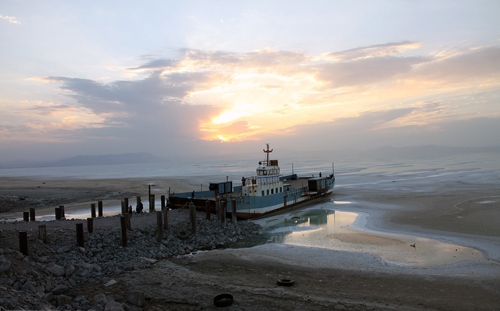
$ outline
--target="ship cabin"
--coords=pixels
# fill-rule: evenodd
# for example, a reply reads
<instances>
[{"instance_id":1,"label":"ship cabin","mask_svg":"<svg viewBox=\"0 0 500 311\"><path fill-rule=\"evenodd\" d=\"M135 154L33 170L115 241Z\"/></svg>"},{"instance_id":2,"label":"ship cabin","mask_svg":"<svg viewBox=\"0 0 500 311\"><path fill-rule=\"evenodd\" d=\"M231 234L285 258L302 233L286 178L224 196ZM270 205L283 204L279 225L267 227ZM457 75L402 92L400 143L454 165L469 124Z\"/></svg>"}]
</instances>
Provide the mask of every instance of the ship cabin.
<instances>
[{"instance_id":1,"label":"ship cabin","mask_svg":"<svg viewBox=\"0 0 500 311\"><path fill-rule=\"evenodd\" d=\"M242 196L262 196L262 197L271 195L281 193L285 191L283 183L281 179L280 167L278 165L278 160L270 160L263 162L259 162L259 166L256 170L256 176L248 178L243 178L242 183Z\"/></svg>"}]
</instances>

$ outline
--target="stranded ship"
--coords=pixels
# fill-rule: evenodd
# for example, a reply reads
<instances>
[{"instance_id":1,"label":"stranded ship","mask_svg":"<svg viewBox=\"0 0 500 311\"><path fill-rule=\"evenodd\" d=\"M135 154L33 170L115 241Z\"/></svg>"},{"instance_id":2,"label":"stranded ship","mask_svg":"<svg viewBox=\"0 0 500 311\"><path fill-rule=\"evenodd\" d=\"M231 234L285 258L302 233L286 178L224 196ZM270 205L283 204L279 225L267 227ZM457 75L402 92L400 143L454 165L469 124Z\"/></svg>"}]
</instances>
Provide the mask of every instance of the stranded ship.
<instances>
[{"instance_id":1,"label":"stranded ship","mask_svg":"<svg viewBox=\"0 0 500 311\"><path fill-rule=\"evenodd\" d=\"M263 150L265 154L265 160L260 162L256 170L256 175L242 178L240 186L233 187L232 181L210 183L209 191L174 193L169 195L169 208L182 208L192 202L199 211L209 209L214 213L218 206L223 206L230 213L235 210L238 219L252 219L277 213L325 198L332 193L335 182L335 178L332 165L332 174L323 177L321 172L318 177L299 177L295 174L285 176L281 174L278 160L270 160L269 155L273 150L266 144L267 148Z\"/></svg>"}]
</instances>

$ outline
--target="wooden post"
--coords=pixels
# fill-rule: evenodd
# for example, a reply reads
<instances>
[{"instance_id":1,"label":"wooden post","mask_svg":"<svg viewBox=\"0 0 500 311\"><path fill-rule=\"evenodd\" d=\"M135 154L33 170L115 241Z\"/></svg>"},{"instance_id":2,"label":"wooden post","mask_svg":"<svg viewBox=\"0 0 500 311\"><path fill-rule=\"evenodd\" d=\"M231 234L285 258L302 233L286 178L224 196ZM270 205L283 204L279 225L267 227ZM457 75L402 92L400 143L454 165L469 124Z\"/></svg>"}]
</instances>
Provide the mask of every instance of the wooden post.
<instances>
[{"instance_id":1,"label":"wooden post","mask_svg":"<svg viewBox=\"0 0 500 311\"><path fill-rule=\"evenodd\" d=\"M194 234L196 234L196 208L193 202L190 202L189 205L190 218L191 228L191 232Z\"/></svg>"},{"instance_id":2,"label":"wooden post","mask_svg":"<svg viewBox=\"0 0 500 311\"><path fill-rule=\"evenodd\" d=\"M25 231L21 231L23 232L19 232L19 242L20 252L26 256L28 256L28 243L27 232Z\"/></svg>"},{"instance_id":3,"label":"wooden post","mask_svg":"<svg viewBox=\"0 0 500 311\"><path fill-rule=\"evenodd\" d=\"M226 215L227 201L225 200L221 202L221 225L224 229L226 226Z\"/></svg>"},{"instance_id":4,"label":"wooden post","mask_svg":"<svg viewBox=\"0 0 500 311\"><path fill-rule=\"evenodd\" d=\"M61 205L59 206L60 210L61 219L65 219L65 209L64 205Z\"/></svg>"},{"instance_id":5,"label":"wooden post","mask_svg":"<svg viewBox=\"0 0 500 311\"><path fill-rule=\"evenodd\" d=\"M151 212L155 211L155 195L150 195L149 200L150 201L149 204L149 211Z\"/></svg>"},{"instance_id":6,"label":"wooden post","mask_svg":"<svg viewBox=\"0 0 500 311\"><path fill-rule=\"evenodd\" d=\"M55 208L55 219L57 220L61 220L61 208L59 207L57 208Z\"/></svg>"},{"instance_id":7,"label":"wooden post","mask_svg":"<svg viewBox=\"0 0 500 311\"><path fill-rule=\"evenodd\" d=\"M127 213L126 216L125 214L126 220L127 230L132 230L131 225L131 215Z\"/></svg>"},{"instance_id":8,"label":"wooden post","mask_svg":"<svg viewBox=\"0 0 500 311\"><path fill-rule=\"evenodd\" d=\"M24 211L26 212L23 212L23 219L25 222L29 222L30 218L30 215L28 211Z\"/></svg>"},{"instance_id":9,"label":"wooden post","mask_svg":"<svg viewBox=\"0 0 500 311\"><path fill-rule=\"evenodd\" d=\"M163 218L162 211L158 211L156 212L157 220L157 241L160 242L163 240L163 222L162 224Z\"/></svg>"},{"instance_id":10,"label":"wooden post","mask_svg":"<svg viewBox=\"0 0 500 311\"><path fill-rule=\"evenodd\" d=\"M96 218L96 205L95 203L91 203L91 218Z\"/></svg>"},{"instance_id":11,"label":"wooden post","mask_svg":"<svg viewBox=\"0 0 500 311\"><path fill-rule=\"evenodd\" d=\"M123 216L124 215L128 214L129 202L128 196L127 198L124 198L124 212Z\"/></svg>"},{"instance_id":12,"label":"wooden post","mask_svg":"<svg viewBox=\"0 0 500 311\"><path fill-rule=\"evenodd\" d=\"M211 217L210 205L210 201L206 200L205 205L206 219L210 221Z\"/></svg>"},{"instance_id":13,"label":"wooden post","mask_svg":"<svg viewBox=\"0 0 500 311\"><path fill-rule=\"evenodd\" d=\"M77 223L76 226L77 241L77 245L81 247L84 247L84 236L83 227L83 223Z\"/></svg>"},{"instance_id":14,"label":"wooden post","mask_svg":"<svg viewBox=\"0 0 500 311\"><path fill-rule=\"evenodd\" d=\"M121 234L122 246L125 247L127 246L127 225L126 218L125 216L121 216L120 219L121 230Z\"/></svg>"},{"instance_id":15,"label":"wooden post","mask_svg":"<svg viewBox=\"0 0 500 311\"><path fill-rule=\"evenodd\" d=\"M164 210L166 206L165 201L166 203L165 199L165 195L161 195L161 208L162 212Z\"/></svg>"},{"instance_id":16,"label":"wooden post","mask_svg":"<svg viewBox=\"0 0 500 311\"><path fill-rule=\"evenodd\" d=\"M283 200L284 200L283 204L284 202L284 207L288 206L287 205L287 196L284 196Z\"/></svg>"},{"instance_id":17,"label":"wooden post","mask_svg":"<svg viewBox=\"0 0 500 311\"><path fill-rule=\"evenodd\" d=\"M35 208L31 208L29 209L30 221L35 221Z\"/></svg>"},{"instance_id":18,"label":"wooden post","mask_svg":"<svg viewBox=\"0 0 500 311\"><path fill-rule=\"evenodd\" d=\"M216 201L216 215L218 220L220 220L221 216L221 205L220 198L217 198Z\"/></svg>"},{"instance_id":19,"label":"wooden post","mask_svg":"<svg viewBox=\"0 0 500 311\"><path fill-rule=\"evenodd\" d=\"M87 218L87 228L89 233L92 233L93 231L93 222L94 224L93 220L95 219L91 218Z\"/></svg>"},{"instance_id":20,"label":"wooden post","mask_svg":"<svg viewBox=\"0 0 500 311\"><path fill-rule=\"evenodd\" d=\"M98 217L103 217L103 203L100 199L98 202Z\"/></svg>"},{"instance_id":21,"label":"wooden post","mask_svg":"<svg viewBox=\"0 0 500 311\"><path fill-rule=\"evenodd\" d=\"M43 243L47 243L47 238L46 225L40 225L38 226L39 232L39 239L43 241Z\"/></svg>"},{"instance_id":22,"label":"wooden post","mask_svg":"<svg viewBox=\"0 0 500 311\"><path fill-rule=\"evenodd\" d=\"M236 199L232 199L232 209L231 213L232 219L232 224L235 225L237 224L236 206Z\"/></svg>"},{"instance_id":23,"label":"wooden post","mask_svg":"<svg viewBox=\"0 0 500 311\"><path fill-rule=\"evenodd\" d=\"M164 229L168 230L169 228L170 230L169 221L169 209L167 206L163 212L164 219L163 223Z\"/></svg>"}]
</instances>

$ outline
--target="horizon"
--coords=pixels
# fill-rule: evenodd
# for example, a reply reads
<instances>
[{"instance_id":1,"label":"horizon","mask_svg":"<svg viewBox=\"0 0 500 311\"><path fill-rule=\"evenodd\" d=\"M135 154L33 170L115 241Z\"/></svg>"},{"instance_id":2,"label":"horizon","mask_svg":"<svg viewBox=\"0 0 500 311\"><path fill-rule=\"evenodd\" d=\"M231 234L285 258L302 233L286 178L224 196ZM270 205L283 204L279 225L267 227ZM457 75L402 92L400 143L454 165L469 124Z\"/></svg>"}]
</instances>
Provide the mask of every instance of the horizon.
<instances>
[{"instance_id":1,"label":"horizon","mask_svg":"<svg viewBox=\"0 0 500 311\"><path fill-rule=\"evenodd\" d=\"M312 2L266 1L182 1L149 1L139 4L132 2L76 2L52 1L48 3L8 2L0 4L0 39L5 43L1 51L0 94L0 163L12 161L47 161L83 155L102 155L144 152L169 158L202 157L208 153L221 156L256 153L267 143L279 150L369 150L391 146L396 148L429 145L473 148L499 146L500 120L500 39L498 35L500 2L494 1L420 1L416 2L324 1L316 0Z\"/></svg>"}]
</instances>

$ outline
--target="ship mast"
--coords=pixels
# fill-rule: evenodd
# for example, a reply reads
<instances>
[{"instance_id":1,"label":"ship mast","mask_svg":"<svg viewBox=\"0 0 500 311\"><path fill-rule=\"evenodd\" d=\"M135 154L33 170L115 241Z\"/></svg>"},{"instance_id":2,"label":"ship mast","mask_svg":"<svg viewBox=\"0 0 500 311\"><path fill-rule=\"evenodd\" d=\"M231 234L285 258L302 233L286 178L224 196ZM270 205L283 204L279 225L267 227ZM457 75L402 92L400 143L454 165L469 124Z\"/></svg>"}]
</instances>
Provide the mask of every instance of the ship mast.
<instances>
[{"instance_id":1,"label":"ship mast","mask_svg":"<svg viewBox=\"0 0 500 311\"><path fill-rule=\"evenodd\" d=\"M266 166L269 166L269 153L273 151L273 149L269 150L269 145L271 144L267 143L266 142L267 150L265 149L262 150L266 153Z\"/></svg>"}]
</instances>

